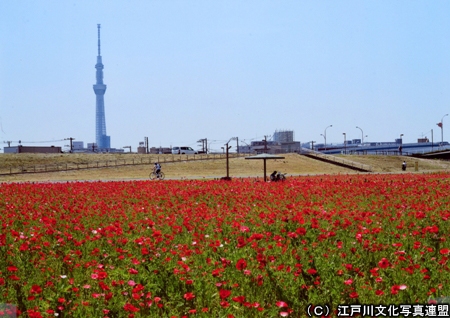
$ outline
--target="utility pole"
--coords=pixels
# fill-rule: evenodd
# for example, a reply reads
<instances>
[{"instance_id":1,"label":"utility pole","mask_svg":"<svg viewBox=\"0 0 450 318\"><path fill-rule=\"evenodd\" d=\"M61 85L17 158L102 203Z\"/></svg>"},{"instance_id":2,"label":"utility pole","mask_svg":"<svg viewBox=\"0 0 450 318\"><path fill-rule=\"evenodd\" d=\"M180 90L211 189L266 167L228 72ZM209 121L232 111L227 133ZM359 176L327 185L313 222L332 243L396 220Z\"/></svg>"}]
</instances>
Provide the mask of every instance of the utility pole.
<instances>
[{"instance_id":1,"label":"utility pole","mask_svg":"<svg viewBox=\"0 0 450 318\"><path fill-rule=\"evenodd\" d=\"M229 144L227 142L226 147L226 166L227 174L227 178L229 178L229 149L232 147L227 145Z\"/></svg>"},{"instance_id":2,"label":"utility pole","mask_svg":"<svg viewBox=\"0 0 450 318\"><path fill-rule=\"evenodd\" d=\"M201 139L196 142L202 143L202 151L203 153L207 153L207 138L203 138L205 139Z\"/></svg>"},{"instance_id":3,"label":"utility pole","mask_svg":"<svg viewBox=\"0 0 450 318\"><path fill-rule=\"evenodd\" d=\"M73 151L73 145L72 141L76 139L74 138L71 137L63 139L65 140L69 140L70 142L70 153L74 152Z\"/></svg>"},{"instance_id":4,"label":"utility pole","mask_svg":"<svg viewBox=\"0 0 450 318\"><path fill-rule=\"evenodd\" d=\"M237 147L237 152L239 155L239 142L238 137L236 137Z\"/></svg>"},{"instance_id":5,"label":"utility pole","mask_svg":"<svg viewBox=\"0 0 450 318\"><path fill-rule=\"evenodd\" d=\"M230 145L229 147L229 142L236 139L238 137L233 137L224 145L226 148L226 170L227 174L226 179L228 180L230 179L229 174L229 150L231 147Z\"/></svg>"},{"instance_id":6,"label":"utility pole","mask_svg":"<svg viewBox=\"0 0 450 318\"><path fill-rule=\"evenodd\" d=\"M431 144L432 148L432 152L434 147L433 134L433 129L431 129L431 138L432 146Z\"/></svg>"},{"instance_id":7,"label":"utility pole","mask_svg":"<svg viewBox=\"0 0 450 318\"><path fill-rule=\"evenodd\" d=\"M149 152L149 150L148 137L144 137L146 152L147 155ZM131 148L130 151L131 153Z\"/></svg>"},{"instance_id":8,"label":"utility pole","mask_svg":"<svg viewBox=\"0 0 450 318\"><path fill-rule=\"evenodd\" d=\"M264 138L263 142L264 140L264 153L267 153L267 148L268 150L267 145L267 137L265 134Z\"/></svg>"},{"instance_id":9,"label":"utility pole","mask_svg":"<svg viewBox=\"0 0 450 318\"><path fill-rule=\"evenodd\" d=\"M347 148L346 133L343 133L344 137L344 147L345 151L344 149L344 154L348 153L347 152L346 148L347 150Z\"/></svg>"}]
</instances>

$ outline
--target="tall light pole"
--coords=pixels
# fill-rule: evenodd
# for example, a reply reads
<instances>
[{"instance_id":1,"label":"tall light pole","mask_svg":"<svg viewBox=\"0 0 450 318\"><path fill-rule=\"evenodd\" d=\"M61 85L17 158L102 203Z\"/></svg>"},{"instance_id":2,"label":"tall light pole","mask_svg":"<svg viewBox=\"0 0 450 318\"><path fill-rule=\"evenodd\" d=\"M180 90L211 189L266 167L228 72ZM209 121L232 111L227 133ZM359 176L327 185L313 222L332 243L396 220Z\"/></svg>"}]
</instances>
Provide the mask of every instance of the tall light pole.
<instances>
[{"instance_id":1,"label":"tall light pole","mask_svg":"<svg viewBox=\"0 0 450 318\"><path fill-rule=\"evenodd\" d=\"M441 128L441 144L443 144L443 121L444 117L448 116L448 114L447 114L443 116L440 123L436 124Z\"/></svg>"},{"instance_id":2,"label":"tall light pole","mask_svg":"<svg viewBox=\"0 0 450 318\"><path fill-rule=\"evenodd\" d=\"M331 127L333 126L331 125L330 125L326 127L324 131L324 135L323 133L325 145L324 146L325 150L327 150L326 145L326 130Z\"/></svg>"},{"instance_id":3,"label":"tall light pole","mask_svg":"<svg viewBox=\"0 0 450 318\"><path fill-rule=\"evenodd\" d=\"M402 146L403 142L402 141L402 136L405 134L400 134L400 143L399 150L399 154L402 155Z\"/></svg>"},{"instance_id":4,"label":"tall light pole","mask_svg":"<svg viewBox=\"0 0 450 318\"><path fill-rule=\"evenodd\" d=\"M346 154L346 143L347 145L346 140L346 133L343 133L344 137L344 147L345 151L344 149L344 154Z\"/></svg>"},{"instance_id":5,"label":"tall light pole","mask_svg":"<svg viewBox=\"0 0 450 318\"><path fill-rule=\"evenodd\" d=\"M356 128L361 130L362 136L362 142L361 142L363 145L364 141L364 135L363 131L360 127L356 126Z\"/></svg>"}]
</instances>

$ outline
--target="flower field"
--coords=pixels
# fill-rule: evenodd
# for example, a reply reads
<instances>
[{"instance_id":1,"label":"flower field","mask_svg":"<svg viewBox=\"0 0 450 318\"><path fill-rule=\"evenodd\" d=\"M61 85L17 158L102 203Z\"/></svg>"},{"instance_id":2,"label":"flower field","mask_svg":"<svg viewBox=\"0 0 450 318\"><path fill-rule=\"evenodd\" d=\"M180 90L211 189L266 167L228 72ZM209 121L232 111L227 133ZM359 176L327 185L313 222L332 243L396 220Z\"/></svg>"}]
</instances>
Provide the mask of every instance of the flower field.
<instances>
[{"instance_id":1,"label":"flower field","mask_svg":"<svg viewBox=\"0 0 450 318\"><path fill-rule=\"evenodd\" d=\"M0 184L0 302L16 305L20 317L304 317L309 304L330 304L336 316L336 306L343 304L427 304L429 300L450 295L449 277L450 227L450 174L432 174L315 176L292 178L283 183L266 183L253 180L213 181L167 181L43 183Z\"/></svg>"}]
</instances>

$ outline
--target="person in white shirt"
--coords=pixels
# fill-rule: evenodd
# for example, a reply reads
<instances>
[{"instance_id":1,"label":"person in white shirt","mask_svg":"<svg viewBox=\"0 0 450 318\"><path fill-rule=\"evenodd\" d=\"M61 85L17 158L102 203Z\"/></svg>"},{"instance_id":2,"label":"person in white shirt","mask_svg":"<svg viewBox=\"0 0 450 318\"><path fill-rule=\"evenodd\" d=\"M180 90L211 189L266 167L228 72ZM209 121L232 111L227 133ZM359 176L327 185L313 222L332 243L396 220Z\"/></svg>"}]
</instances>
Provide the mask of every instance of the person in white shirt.
<instances>
[{"instance_id":1,"label":"person in white shirt","mask_svg":"<svg viewBox=\"0 0 450 318\"><path fill-rule=\"evenodd\" d=\"M160 173L161 169L161 165L157 162L155 162L154 167L155 173L158 174Z\"/></svg>"}]
</instances>

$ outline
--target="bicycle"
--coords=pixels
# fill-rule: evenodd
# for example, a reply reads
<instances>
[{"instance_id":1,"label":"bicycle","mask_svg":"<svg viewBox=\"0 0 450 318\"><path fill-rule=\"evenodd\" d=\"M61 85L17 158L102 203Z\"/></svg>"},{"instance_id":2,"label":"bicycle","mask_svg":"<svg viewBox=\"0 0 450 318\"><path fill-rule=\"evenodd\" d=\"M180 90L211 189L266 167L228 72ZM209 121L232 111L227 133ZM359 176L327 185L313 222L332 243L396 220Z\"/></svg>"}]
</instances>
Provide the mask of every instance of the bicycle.
<instances>
[{"instance_id":1,"label":"bicycle","mask_svg":"<svg viewBox=\"0 0 450 318\"><path fill-rule=\"evenodd\" d=\"M165 176L165 174L161 171L158 173L157 173L154 171L152 171L149 176L150 180L156 180L154 179L164 180Z\"/></svg>"},{"instance_id":2,"label":"bicycle","mask_svg":"<svg viewBox=\"0 0 450 318\"><path fill-rule=\"evenodd\" d=\"M281 181L285 181L286 179L286 175L287 173L282 174L281 172L277 172L279 173L275 175L270 175L270 181L275 182Z\"/></svg>"}]
</instances>

